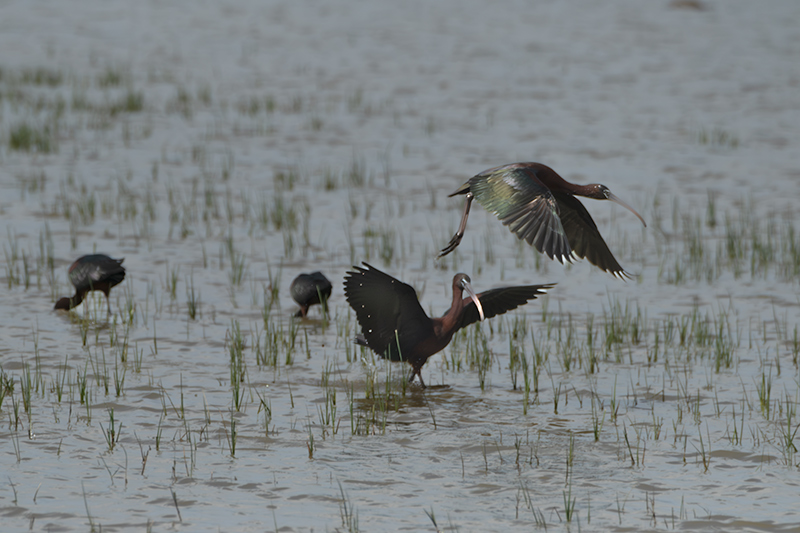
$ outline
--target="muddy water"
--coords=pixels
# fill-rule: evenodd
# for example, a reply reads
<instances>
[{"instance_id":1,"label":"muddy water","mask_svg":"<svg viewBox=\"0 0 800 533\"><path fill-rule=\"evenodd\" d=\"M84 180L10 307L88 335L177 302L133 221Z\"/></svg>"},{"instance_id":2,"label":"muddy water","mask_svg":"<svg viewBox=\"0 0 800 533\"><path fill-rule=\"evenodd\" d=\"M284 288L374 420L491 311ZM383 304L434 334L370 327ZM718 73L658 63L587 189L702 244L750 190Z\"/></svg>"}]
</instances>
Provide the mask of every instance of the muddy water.
<instances>
[{"instance_id":1,"label":"muddy water","mask_svg":"<svg viewBox=\"0 0 800 533\"><path fill-rule=\"evenodd\" d=\"M797 528L798 276L796 201L799 192L797 5L703 2L704 10L667 3L408 3L157 5L108 2L76 5L7 4L0 19L0 180L4 236L1 453L0 510L5 530L137 530L234 531L583 529L590 530L705 529L780 531ZM446 195L477 171L517 160L542 161L576 182L602 182L646 216L648 229L620 207L585 201L611 248L636 281L622 283L583 262L566 268L536 256L481 208L474 208L463 245L440 264L432 259L456 227L462 204ZM446 311L453 273L469 272L478 291L508 284L558 282L550 297L464 333L422 370L429 389L403 386L401 365L388 365L350 344L357 325L342 296L342 277L349 266L364 260L415 286L431 315ZM65 270L75 257L95 251L125 258L129 278L112 292L113 317L106 318L102 299L68 314L51 312L54 298L70 293ZM315 309L307 321L293 322L288 286L298 272L322 269L335 284L329 321ZM21 124L38 133L20 141Z\"/></svg>"}]
</instances>

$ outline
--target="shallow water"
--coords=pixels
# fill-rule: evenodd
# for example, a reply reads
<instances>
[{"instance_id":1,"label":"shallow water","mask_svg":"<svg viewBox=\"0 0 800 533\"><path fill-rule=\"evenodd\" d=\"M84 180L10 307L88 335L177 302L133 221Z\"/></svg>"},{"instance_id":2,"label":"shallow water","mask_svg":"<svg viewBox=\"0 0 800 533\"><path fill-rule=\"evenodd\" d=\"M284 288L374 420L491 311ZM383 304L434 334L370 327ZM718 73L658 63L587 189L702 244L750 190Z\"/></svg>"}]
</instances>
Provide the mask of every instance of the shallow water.
<instances>
[{"instance_id":1,"label":"shallow water","mask_svg":"<svg viewBox=\"0 0 800 533\"><path fill-rule=\"evenodd\" d=\"M800 236L794 231L800 173L797 4L705 3L702 12L661 3L511 2L479 3L211 4L6 4L0 22L0 208L5 232L0 361L2 370L0 511L4 529L245 531L398 530L619 530L700 529L782 531L800 527L797 510L798 294ZM566 268L537 256L480 207L474 207L462 246L438 264L432 259L457 227L462 201L446 197L469 177L491 166L522 160L546 162L570 181L603 183L643 214L646 230L624 208L584 201L619 261L637 280L625 284L583 262ZM447 310L452 275L467 271L478 291L503 285L558 282L549 296L463 333L422 369L428 390L403 384L401 365L389 365L350 344L357 326L341 292L344 272L362 259L413 285L432 316ZM115 316L106 318L104 299L70 314L50 311L56 297L70 294L66 269L77 256L95 251L124 258L129 277L110 295ZM330 321L314 308L308 321L294 322L289 286L296 273L322 269L334 283ZM23 123L40 133L26 152L14 139Z\"/></svg>"}]
</instances>

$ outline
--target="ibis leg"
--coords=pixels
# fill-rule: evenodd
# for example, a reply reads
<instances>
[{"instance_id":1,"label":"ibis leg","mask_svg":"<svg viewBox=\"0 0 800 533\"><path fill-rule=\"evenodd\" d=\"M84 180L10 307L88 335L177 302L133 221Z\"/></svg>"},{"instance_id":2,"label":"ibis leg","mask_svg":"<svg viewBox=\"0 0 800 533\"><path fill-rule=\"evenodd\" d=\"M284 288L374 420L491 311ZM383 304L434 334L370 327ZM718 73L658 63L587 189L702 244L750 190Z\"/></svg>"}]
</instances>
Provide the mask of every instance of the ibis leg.
<instances>
[{"instance_id":1,"label":"ibis leg","mask_svg":"<svg viewBox=\"0 0 800 533\"><path fill-rule=\"evenodd\" d=\"M422 388L427 388L425 384L421 375L421 369L413 368L413 370L410 378L409 379L409 383L413 382L415 376L419 377L419 381Z\"/></svg>"},{"instance_id":2,"label":"ibis leg","mask_svg":"<svg viewBox=\"0 0 800 533\"><path fill-rule=\"evenodd\" d=\"M443 257L453 251L460 243L464 234L471 204L475 196L471 192L466 194L466 199L461 221L458 229L456 233L452 238L447 246L443 249L441 251L437 258Z\"/></svg>"}]
</instances>

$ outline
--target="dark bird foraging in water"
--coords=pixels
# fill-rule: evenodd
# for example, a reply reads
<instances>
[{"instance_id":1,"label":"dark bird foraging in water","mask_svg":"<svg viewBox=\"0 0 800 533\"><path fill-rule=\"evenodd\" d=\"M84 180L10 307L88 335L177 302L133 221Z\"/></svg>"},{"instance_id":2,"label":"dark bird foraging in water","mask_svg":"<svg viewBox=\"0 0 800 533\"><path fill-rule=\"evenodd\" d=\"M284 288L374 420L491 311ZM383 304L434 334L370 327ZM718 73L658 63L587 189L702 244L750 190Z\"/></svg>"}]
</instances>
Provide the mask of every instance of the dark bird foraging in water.
<instances>
[{"instance_id":1,"label":"dark bird foraging in water","mask_svg":"<svg viewBox=\"0 0 800 533\"><path fill-rule=\"evenodd\" d=\"M321 304L323 309L323 313L327 315L327 301L331 294L332 290L332 284L321 272L317 271L310 274L301 274L294 279L290 287L290 291L293 298L300 306L300 310L296 313L295 317L306 317L310 306L316 304Z\"/></svg>"},{"instance_id":2,"label":"dark bird foraging in water","mask_svg":"<svg viewBox=\"0 0 800 533\"><path fill-rule=\"evenodd\" d=\"M471 178L450 196L466 195L465 207L459 227L449 244L439 253L440 258L452 252L459 244L464 234L471 203L475 199L487 210L494 214L520 239L524 239L542 253L562 263L567 262L571 263L574 258L586 258L589 262L621 279L632 278L619 264L607 246L589 213L575 196L612 201L626 208L639 218L646 227L645 221L633 208L613 194L602 184L577 185L567 182L549 167L537 162L509 164L487 170Z\"/></svg>"},{"instance_id":3,"label":"dark bird foraging in water","mask_svg":"<svg viewBox=\"0 0 800 533\"><path fill-rule=\"evenodd\" d=\"M554 284L509 287L490 290L476 295L471 287L469 275L461 273L455 275L452 284L453 295L450 309L440 318L429 318L421 306L413 288L364 262L364 267L353 266L355 270L347 272L344 284L345 294L348 302L355 312L363 334L355 339L357 343L368 347L381 356L392 361L407 361L413 368L410 380L419 375L420 384L425 387L421 374L421 368L429 358L446 347L456 331L480 320L487 319L514 309L526 303L551 288ZM465 290L469 298L461 299Z\"/></svg>"},{"instance_id":4,"label":"dark bird foraging in water","mask_svg":"<svg viewBox=\"0 0 800 533\"><path fill-rule=\"evenodd\" d=\"M110 289L124 280L126 270L121 265L124 259L114 259L108 256L100 254L82 256L69 267L69 278L76 290L75 297L63 297L56 302L54 309L70 310L80 305L89 291L102 291L106 296L109 316L111 313L109 297Z\"/></svg>"}]
</instances>

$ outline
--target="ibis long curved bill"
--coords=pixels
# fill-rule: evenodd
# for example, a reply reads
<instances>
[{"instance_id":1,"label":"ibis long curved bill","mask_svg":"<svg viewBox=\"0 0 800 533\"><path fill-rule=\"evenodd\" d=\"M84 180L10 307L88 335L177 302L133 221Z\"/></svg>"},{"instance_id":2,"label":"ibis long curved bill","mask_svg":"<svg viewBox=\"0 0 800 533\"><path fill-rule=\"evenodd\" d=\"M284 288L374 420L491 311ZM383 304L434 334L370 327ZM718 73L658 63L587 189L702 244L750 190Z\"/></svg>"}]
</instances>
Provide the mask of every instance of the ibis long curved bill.
<instances>
[{"instance_id":1,"label":"ibis long curved bill","mask_svg":"<svg viewBox=\"0 0 800 533\"><path fill-rule=\"evenodd\" d=\"M468 295L474 303L479 313L480 321L484 321L485 317L481 302L480 301L477 294L474 291L470 283L469 278L465 277L460 281L464 291L466 291Z\"/></svg>"},{"instance_id":2,"label":"ibis long curved bill","mask_svg":"<svg viewBox=\"0 0 800 533\"><path fill-rule=\"evenodd\" d=\"M645 221L641 215L631 206L615 195L609 191L607 191L607 199L611 201L616 203L632 212L636 216L637 216L642 223L645 228L647 226Z\"/></svg>"}]
</instances>

